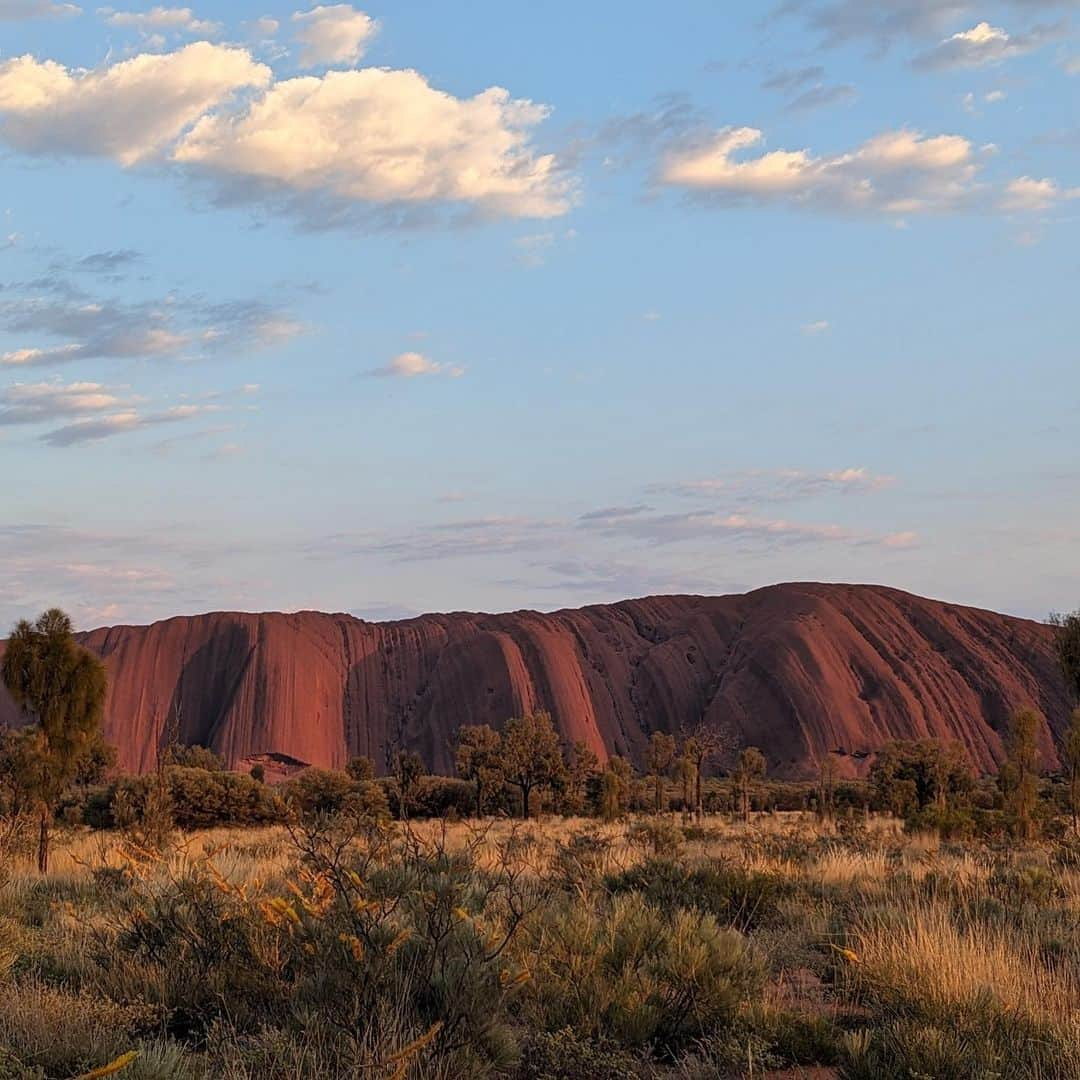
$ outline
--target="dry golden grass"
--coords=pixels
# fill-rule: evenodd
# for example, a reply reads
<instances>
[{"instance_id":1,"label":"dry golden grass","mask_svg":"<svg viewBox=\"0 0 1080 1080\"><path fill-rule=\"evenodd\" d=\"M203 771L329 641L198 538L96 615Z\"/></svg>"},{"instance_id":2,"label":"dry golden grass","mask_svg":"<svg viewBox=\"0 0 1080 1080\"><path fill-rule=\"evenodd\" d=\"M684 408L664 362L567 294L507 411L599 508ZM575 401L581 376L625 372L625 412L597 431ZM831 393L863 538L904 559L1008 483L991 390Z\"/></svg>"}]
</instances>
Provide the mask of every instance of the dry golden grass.
<instances>
[{"instance_id":1,"label":"dry golden grass","mask_svg":"<svg viewBox=\"0 0 1080 1080\"><path fill-rule=\"evenodd\" d=\"M918 1004L924 1010L946 1013L956 1006L970 1006L990 996L996 1006L1042 1024L1061 1028L1080 1041L1080 972L1074 967L1050 968L1030 941L1025 942L1005 929L981 925L961 929L954 914L942 904L933 902L925 905L915 903L890 911L889 917L867 917L856 926L852 936L857 981L875 993Z\"/></svg>"}]
</instances>

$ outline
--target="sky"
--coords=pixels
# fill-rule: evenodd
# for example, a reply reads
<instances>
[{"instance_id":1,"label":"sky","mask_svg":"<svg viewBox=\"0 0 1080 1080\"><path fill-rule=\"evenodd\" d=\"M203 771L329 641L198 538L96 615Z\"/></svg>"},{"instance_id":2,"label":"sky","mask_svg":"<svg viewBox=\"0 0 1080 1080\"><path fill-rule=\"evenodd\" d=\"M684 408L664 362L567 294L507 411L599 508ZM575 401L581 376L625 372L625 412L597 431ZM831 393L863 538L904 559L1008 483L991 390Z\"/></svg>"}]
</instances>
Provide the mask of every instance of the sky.
<instances>
[{"instance_id":1,"label":"sky","mask_svg":"<svg viewBox=\"0 0 1080 1080\"><path fill-rule=\"evenodd\" d=\"M730 593L790 580L873 582L1034 618L1080 606L1080 248L1080 0L790 0L779 4L439 1L305 7L258 0L96 8L53 0L0 0L0 627L59 604L84 628L217 610L328 610L387 620L429 611L555 609L665 592Z\"/></svg>"}]
</instances>

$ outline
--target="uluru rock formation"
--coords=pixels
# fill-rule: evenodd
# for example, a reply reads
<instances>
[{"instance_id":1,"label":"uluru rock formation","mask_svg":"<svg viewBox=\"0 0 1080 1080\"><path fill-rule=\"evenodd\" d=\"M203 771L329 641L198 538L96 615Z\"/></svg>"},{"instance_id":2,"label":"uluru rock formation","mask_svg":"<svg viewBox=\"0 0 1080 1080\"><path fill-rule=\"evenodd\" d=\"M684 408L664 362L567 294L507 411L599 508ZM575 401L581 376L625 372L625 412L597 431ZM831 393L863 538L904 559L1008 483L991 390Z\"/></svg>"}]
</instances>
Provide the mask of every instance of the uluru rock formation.
<instances>
[{"instance_id":1,"label":"uluru rock formation","mask_svg":"<svg viewBox=\"0 0 1080 1080\"><path fill-rule=\"evenodd\" d=\"M921 598L885 587L787 583L732 597L662 596L552 613L442 614L377 625L343 614L211 614L91 631L79 639L105 659L110 677L105 730L127 770L151 770L160 743L171 738L210 746L235 766L270 754L322 766L342 766L352 755L369 755L381 769L388 744L417 749L435 772L452 771L451 736L461 724L501 723L526 709L548 708L567 740L583 739L601 756L625 754L639 763L650 732L704 722L733 727L744 744L761 747L775 776L812 777L825 757L832 756L841 775L861 772L875 749L891 739L931 737L959 741L979 770L991 771L1002 758L1001 733L1011 712L1032 704L1046 719L1041 745L1047 767L1058 764L1054 744L1064 730L1068 709L1053 655L1052 630L1034 622ZM12 701L0 697L0 721L16 718Z\"/></svg>"}]
</instances>

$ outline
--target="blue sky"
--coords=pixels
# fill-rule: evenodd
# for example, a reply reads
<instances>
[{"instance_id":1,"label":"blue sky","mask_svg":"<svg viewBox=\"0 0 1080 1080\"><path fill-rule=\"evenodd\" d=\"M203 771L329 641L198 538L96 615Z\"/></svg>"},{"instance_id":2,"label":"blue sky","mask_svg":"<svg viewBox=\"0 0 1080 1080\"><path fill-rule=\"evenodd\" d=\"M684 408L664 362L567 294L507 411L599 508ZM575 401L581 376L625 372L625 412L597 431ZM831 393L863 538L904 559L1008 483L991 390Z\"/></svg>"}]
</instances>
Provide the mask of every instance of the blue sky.
<instances>
[{"instance_id":1,"label":"blue sky","mask_svg":"<svg viewBox=\"0 0 1080 1080\"><path fill-rule=\"evenodd\" d=\"M57 0L0 0L0 625L58 602L84 627L218 609L328 609L387 619L428 610L558 608L663 591L728 592L794 579L869 581L1035 617L1080 604L1078 288L1080 284L1080 1L794 0L782 5L417 3L304 6L241 2L83 9Z\"/></svg>"}]
</instances>

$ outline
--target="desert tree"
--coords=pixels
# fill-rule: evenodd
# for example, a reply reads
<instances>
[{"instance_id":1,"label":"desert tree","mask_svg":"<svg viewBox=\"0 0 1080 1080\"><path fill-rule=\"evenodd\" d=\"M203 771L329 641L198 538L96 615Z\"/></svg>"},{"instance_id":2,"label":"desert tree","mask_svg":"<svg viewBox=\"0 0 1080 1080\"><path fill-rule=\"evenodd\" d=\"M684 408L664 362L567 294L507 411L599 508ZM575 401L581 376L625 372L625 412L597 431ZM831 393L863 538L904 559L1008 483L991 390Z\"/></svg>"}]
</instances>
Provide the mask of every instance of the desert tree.
<instances>
[{"instance_id":1,"label":"desert tree","mask_svg":"<svg viewBox=\"0 0 1080 1080\"><path fill-rule=\"evenodd\" d=\"M605 768L600 777L600 815L605 822L614 822L621 816L620 780L619 776L609 768Z\"/></svg>"},{"instance_id":2,"label":"desert tree","mask_svg":"<svg viewBox=\"0 0 1080 1080\"><path fill-rule=\"evenodd\" d=\"M652 778L654 790L654 811L659 814L663 808L663 781L671 768L676 756L676 740L672 735L657 731L652 733L645 754L646 773Z\"/></svg>"},{"instance_id":3,"label":"desert tree","mask_svg":"<svg viewBox=\"0 0 1080 1080\"><path fill-rule=\"evenodd\" d=\"M393 777L396 783L399 799L399 810L401 818L407 820L409 801L420 779L426 775L426 768L420 755L414 751L401 749L395 752L391 760Z\"/></svg>"},{"instance_id":4,"label":"desert tree","mask_svg":"<svg viewBox=\"0 0 1080 1080\"><path fill-rule=\"evenodd\" d=\"M76 777L87 753L100 738L106 691L106 672L101 660L75 642L70 618L58 609L49 609L33 623L23 619L15 627L9 639L0 670L3 683L32 726L25 738L34 766L24 779L30 780L39 811L38 868L44 874L48 868L50 826L57 802Z\"/></svg>"},{"instance_id":5,"label":"desert tree","mask_svg":"<svg viewBox=\"0 0 1080 1080\"><path fill-rule=\"evenodd\" d=\"M907 817L933 806L955 809L967 804L976 782L960 744L925 739L921 740L898 740L886 744L878 751L870 768L868 778L877 803L899 817Z\"/></svg>"},{"instance_id":6,"label":"desert tree","mask_svg":"<svg viewBox=\"0 0 1080 1080\"><path fill-rule=\"evenodd\" d=\"M1037 737L1041 719L1040 714L1031 708L1020 710L1011 718L1005 741L1006 759L999 770L999 781L1005 810L1017 835L1024 839L1030 839L1034 832L1034 813L1038 797L1039 757Z\"/></svg>"},{"instance_id":7,"label":"desert tree","mask_svg":"<svg viewBox=\"0 0 1080 1080\"><path fill-rule=\"evenodd\" d=\"M358 783L372 782L375 777L375 768L373 760L366 756L354 756L346 763L345 770L347 774L353 782Z\"/></svg>"},{"instance_id":8,"label":"desert tree","mask_svg":"<svg viewBox=\"0 0 1080 1080\"><path fill-rule=\"evenodd\" d=\"M1069 726L1066 730L1062 748L1062 759L1065 769L1068 787L1068 801L1074 832L1080 832L1080 706L1072 711Z\"/></svg>"},{"instance_id":9,"label":"desert tree","mask_svg":"<svg viewBox=\"0 0 1080 1080\"><path fill-rule=\"evenodd\" d=\"M544 711L536 711L507 721L503 731L503 775L506 782L518 789L521 795L523 819L530 815L530 797L533 790L561 783L565 768L558 736L550 715Z\"/></svg>"},{"instance_id":10,"label":"desert tree","mask_svg":"<svg viewBox=\"0 0 1080 1080\"><path fill-rule=\"evenodd\" d=\"M748 822L750 817L751 791L754 783L764 778L767 770L767 761L759 749L751 746L743 749L738 756L734 773L739 795L741 815L744 822Z\"/></svg>"},{"instance_id":11,"label":"desert tree","mask_svg":"<svg viewBox=\"0 0 1080 1080\"><path fill-rule=\"evenodd\" d=\"M695 773L694 762L684 753L677 758L676 765L679 780L681 785L682 797L682 812L684 820L689 818L693 807L693 793Z\"/></svg>"},{"instance_id":12,"label":"desert tree","mask_svg":"<svg viewBox=\"0 0 1080 1080\"><path fill-rule=\"evenodd\" d=\"M1080 610L1067 615L1056 614L1050 617L1050 623L1055 629L1055 649L1060 667L1066 683L1067 691L1074 705L1080 706Z\"/></svg>"},{"instance_id":13,"label":"desert tree","mask_svg":"<svg viewBox=\"0 0 1080 1080\"><path fill-rule=\"evenodd\" d=\"M576 740L569 748L566 755L566 767L564 783L564 813L579 814L585 810L590 780L599 772L599 760L597 754L582 740Z\"/></svg>"},{"instance_id":14,"label":"desert tree","mask_svg":"<svg viewBox=\"0 0 1080 1080\"><path fill-rule=\"evenodd\" d=\"M694 771L694 813L697 820L701 820L703 812L703 774L707 767L732 748L734 741L733 735L727 728L700 720L695 724L681 729L683 741L683 757L692 764Z\"/></svg>"},{"instance_id":15,"label":"desert tree","mask_svg":"<svg viewBox=\"0 0 1080 1080\"><path fill-rule=\"evenodd\" d=\"M634 775L632 766L627 759L617 755L609 758L605 768L605 776L610 773L615 779L613 789L617 805L617 817L629 812Z\"/></svg>"},{"instance_id":16,"label":"desert tree","mask_svg":"<svg viewBox=\"0 0 1080 1080\"><path fill-rule=\"evenodd\" d=\"M476 794L476 815L479 819L483 816L485 792L491 790L500 782L502 774L502 736L487 724L481 725L465 725L458 729L455 751L455 766L459 777L475 784Z\"/></svg>"}]
</instances>

